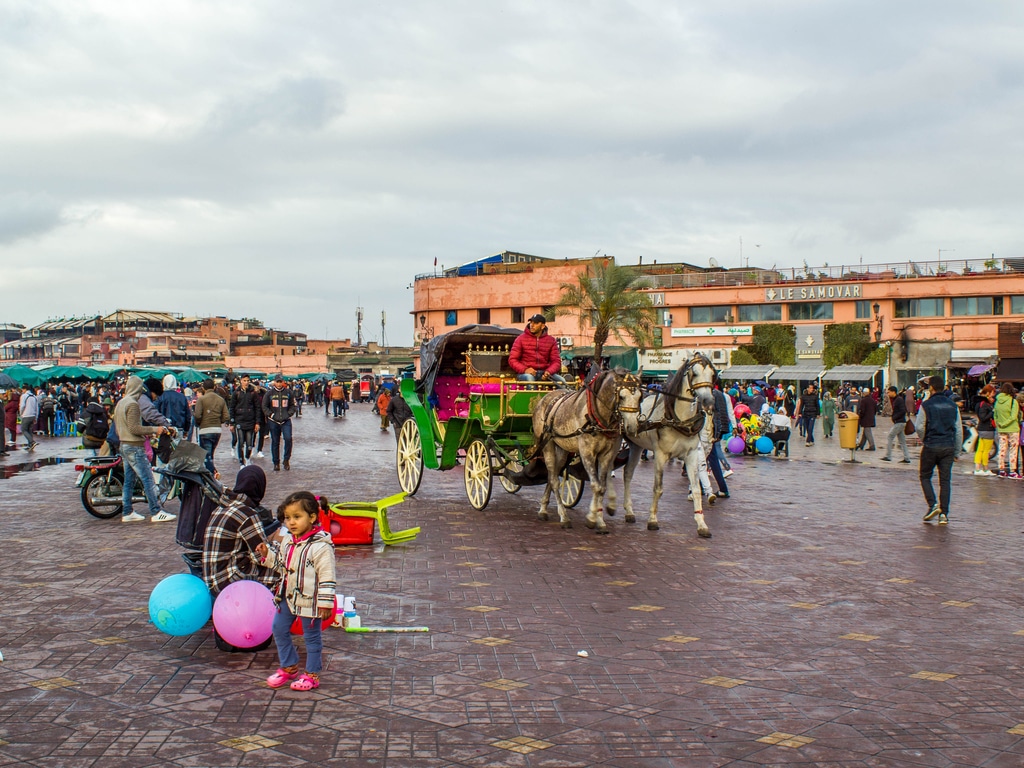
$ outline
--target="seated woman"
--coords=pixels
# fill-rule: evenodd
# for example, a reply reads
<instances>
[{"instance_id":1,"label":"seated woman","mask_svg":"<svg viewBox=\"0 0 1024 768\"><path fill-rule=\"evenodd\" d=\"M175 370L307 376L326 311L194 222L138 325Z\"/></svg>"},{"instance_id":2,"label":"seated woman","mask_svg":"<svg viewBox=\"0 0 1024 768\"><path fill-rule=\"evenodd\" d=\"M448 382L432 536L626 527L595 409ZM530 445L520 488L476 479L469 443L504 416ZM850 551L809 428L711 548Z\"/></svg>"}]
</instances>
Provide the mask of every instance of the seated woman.
<instances>
[{"instance_id":1,"label":"seated woman","mask_svg":"<svg viewBox=\"0 0 1024 768\"><path fill-rule=\"evenodd\" d=\"M791 420L786 411L784 406L780 405L779 410L770 417L770 431L766 432L766 436L770 438L773 442L775 447L775 455L779 456L784 452L788 457L788 443L791 433Z\"/></svg>"},{"instance_id":2,"label":"seated woman","mask_svg":"<svg viewBox=\"0 0 1024 768\"><path fill-rule=\"evenodd\" d=\"M270 511L259 506L266 489L266 475L260 466L249 465L239 471L233 491L234 500L215 509L210 516L203 541L202 564L202 576L214 598L230 584L242 580L258 581L273 590L279 578L278 573L262 565L256 549L261 544L266 545L269 537L281 526ZM239 650L225 642L215 630L215 640L219 649L229 651ZM251 650L262 650L270 645L271 637L265 643Z\"/></svg>"},{"instance_id":3,"label":"seated woman","mask_svg":"<svg viewBox=\"0 0 1024 768\"><path fill-rule=\"evenodd\" d=\"M260 544L266 544L268 539L280 526L271 512L259 506L266 489L266 475L260 466L252 465L240 469L233 491L234 501L218 507L211 514L204 537L202 561L204 581L215 596L231 583L242 580L256 580L272 588L278 579L276 573L260 564L256 549Z\"/></svg>"}]
</instances>

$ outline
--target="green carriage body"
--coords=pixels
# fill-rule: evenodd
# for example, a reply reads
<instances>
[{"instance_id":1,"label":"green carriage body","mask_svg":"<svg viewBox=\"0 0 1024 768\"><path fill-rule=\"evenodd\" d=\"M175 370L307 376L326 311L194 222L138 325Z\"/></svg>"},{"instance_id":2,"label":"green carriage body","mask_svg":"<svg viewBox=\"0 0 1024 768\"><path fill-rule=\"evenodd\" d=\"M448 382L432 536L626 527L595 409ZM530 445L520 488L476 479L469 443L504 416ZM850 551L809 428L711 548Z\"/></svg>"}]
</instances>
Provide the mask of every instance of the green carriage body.
<instances>
[{"instance_id":1,"label":"green carriage body","mask_svg":"<svg viewBox=\"0 0 1024 768\"><path fill-rule=\"evenodd\" d=\"M532 458L534 442L532 414L538 400L556 385L549 382L521 383L508 365L509 351L520 331L492 326L466 326L434 339L424 345L421 355L421 377L417 380L405 379L400 385L402 394L413 414L412 424L400 433L397 460L400 484L407 493L416 493L421 475L402 463L418 460L426 469L449 470L461 464L466 464L468 494L474 507L483 508L490 496L490 474L498 476L506 490L515 493L520 483L507 478L522 469ZM486 493L480 491L475 501L469 474L486 475ZM534 472L533 482L544 476Z\"/></svg>"}]
</instances>

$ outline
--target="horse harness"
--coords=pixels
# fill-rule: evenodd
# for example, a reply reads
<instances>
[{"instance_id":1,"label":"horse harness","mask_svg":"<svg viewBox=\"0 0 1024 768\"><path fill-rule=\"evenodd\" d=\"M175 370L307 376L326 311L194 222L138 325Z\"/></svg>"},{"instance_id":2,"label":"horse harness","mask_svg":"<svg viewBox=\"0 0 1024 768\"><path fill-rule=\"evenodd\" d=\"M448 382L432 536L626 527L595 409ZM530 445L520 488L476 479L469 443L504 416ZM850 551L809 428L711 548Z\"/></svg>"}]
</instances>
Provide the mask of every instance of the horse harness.
<instances>
[{"instance_id":1,"label":"horse harness","mask_svg":"<svg viewBox=\"0 0 1024 768\"><path fill-rule=\"evenodd\" d=\"M599 381L603 383L604 377L615 374L606 372L591 380L584 388L587 400L587 415L583 425L576 430L566 434L559 434L554 431L552 424L555 414L562 405L580 395L579 391L566 394L557 401L545 421L543 433L535 444L531 455L537 455L549 439L566 439L585 434L601 434L607 437L623 433L624 427L621 417L621 413L639 413L639 404L635 407L620 407L618 401L618 392L624 389L635 391L641 387L639 379L631 374L625 374L622 385L616 387L616 399L613 405L611 418L608 423L603 423L598 412L597 394L600 389Z\"/></svg>"}]
</instances>

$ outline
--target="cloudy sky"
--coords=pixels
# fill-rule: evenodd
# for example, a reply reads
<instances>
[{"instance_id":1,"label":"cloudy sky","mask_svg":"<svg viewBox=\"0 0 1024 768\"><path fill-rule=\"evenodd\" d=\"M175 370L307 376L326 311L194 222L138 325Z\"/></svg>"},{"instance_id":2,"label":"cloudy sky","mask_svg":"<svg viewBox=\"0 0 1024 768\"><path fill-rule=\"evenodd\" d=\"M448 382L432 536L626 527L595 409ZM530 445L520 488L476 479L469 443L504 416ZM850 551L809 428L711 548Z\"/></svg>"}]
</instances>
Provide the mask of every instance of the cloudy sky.
<instances>
[{"instance_id":1,"label":"cloudy sky","mask_svg":"<svg viewBox=\"0 0 1024 768\"><path fill-rule=\"evenodd\" d=\"M361 0L4 0L0 8L0 321L30 325L51 318L132 308L261 318L269 325L323 337L355 337L355 307L366 309L365 338L380 340L380 312L386 311L389 343L411 342L411 283L415 275L508 250L559 258L610 254L624 262L681 261L739 266L742 259L767 267L895 261L1024 255L1024 3L846 0L711 1L653 0Z\"/></svg>"}]
</instances>

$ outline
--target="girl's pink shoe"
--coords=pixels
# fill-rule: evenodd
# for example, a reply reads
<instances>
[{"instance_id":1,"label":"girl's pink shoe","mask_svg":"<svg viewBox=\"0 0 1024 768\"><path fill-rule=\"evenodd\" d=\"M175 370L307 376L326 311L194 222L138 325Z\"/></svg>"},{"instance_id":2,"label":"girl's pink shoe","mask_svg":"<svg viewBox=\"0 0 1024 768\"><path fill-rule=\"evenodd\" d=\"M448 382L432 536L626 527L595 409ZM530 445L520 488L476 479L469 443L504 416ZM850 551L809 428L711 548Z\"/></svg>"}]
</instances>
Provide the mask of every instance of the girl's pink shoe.
<instances>
[{"instance_id":1,"label":"girl's pink shoe","mask_svg":"<svg viewBox=\"0 0 1024 768\"><path fill-rule=\"evenodd\" d=\"M279 668L278 670L267 678L267 683L270 688L278 688L282 687L297 677L299 673L297 672L289 672L282 668Z\"/></svg>"},{"instance_id":2,"label":"girl's pink shoe","mask_svg":"<svg viewBox=\"0 0 1024 768\"><path fill-rule=\"evenodd\" d=\"M291 689L298 691L308 691L319 687L319 682L317 679L303 673L298 679L291 683Z\"/></svg>"}]
</instances>

